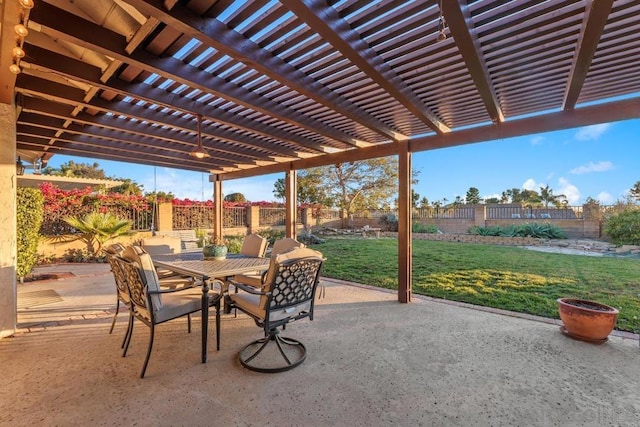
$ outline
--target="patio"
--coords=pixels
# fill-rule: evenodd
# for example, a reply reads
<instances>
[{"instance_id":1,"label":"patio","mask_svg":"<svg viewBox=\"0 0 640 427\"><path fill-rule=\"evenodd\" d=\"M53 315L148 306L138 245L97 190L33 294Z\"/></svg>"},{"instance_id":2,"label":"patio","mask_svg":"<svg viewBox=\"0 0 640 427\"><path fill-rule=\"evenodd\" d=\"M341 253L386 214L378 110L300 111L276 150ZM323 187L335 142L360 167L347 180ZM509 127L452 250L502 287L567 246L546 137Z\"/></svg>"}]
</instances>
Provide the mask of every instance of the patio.
<instances>
[{"instance_id":1,"label":"patio","mask_svg":"<svg viewBox=\"0 0 640 427\"><path fill-rule=\"evenodd\" d=\"M186 333L186 320L160 325L146 379L137 378L146 348L148 329L137 324L128 357L120 357L120 343L124 333L126 316L122 315L113 335L108 334L115 300L113 279L106 264L67 264L38 269L42 272L57 273L61 278L18 285L18 334L0 341L0 363L5 367L0 395L0 424L5 425L336 425L636 425L640 419L638 337L612 336L604 346L591 345L565 338L554 324L493 313L416 296L411 304L399 304L395 293L325 279L326 297L317 303L315 320L297 322L285 332L303 340L310 352L305 363L292 371L274 375L253 373L240 367L236 357L239 348L262 333L247 316L223 316L221 351L210 351L208 364L200 364L198 320L191 335Z\"/></svg>"}]
</instances>

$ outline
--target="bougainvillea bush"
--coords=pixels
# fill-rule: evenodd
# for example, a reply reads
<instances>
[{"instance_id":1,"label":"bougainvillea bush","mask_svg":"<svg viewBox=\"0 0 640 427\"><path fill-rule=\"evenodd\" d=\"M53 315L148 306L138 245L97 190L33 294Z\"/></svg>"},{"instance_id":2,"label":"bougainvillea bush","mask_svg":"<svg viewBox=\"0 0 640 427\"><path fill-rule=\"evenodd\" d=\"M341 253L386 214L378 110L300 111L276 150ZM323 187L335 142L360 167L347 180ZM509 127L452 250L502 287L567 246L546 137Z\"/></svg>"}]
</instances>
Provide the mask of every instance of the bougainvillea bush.
<instances>
[{"instance_id":1,"label":"bougainvillea bush","mask_svg":"<svg viewBox=\"0 0 640 427\"><path fill-rule=\"evenodd\" d=\"M82 217L93 212L110 213L117 217L146 224L150 223L150 218L152 214L152 206L144 196L132 196L115 193L102 194L89 187L83 189L63 190L50 183L44 183L39 186L44 198L44 213L42 226L39 233L46 236L52 236L68 234L74 231L72 227L63 220L67 217Z\"/></svg>"}]
</instances>

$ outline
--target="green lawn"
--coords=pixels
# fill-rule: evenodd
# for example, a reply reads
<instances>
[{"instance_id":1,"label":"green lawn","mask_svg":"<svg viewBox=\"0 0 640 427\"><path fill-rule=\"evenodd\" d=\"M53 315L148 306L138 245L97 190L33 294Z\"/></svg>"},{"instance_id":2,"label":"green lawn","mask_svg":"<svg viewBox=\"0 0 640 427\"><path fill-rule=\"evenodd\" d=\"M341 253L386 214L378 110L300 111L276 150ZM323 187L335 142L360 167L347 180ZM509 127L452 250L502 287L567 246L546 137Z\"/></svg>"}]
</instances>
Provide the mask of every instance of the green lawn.
<instances>
[{"instance_id":1,"label":"green lawn","mask_svg":"<svg viewBox=\"0 0 640 427\"><path fill-rule=\"evenodd\" d=\"M556 300L560 297L573 297L594 300L616 307L620 312L616 329L637 332L640 327L640 260L636 258L612 257L596 257L547 253L513 247L416 240L413 243L413 292L418 294L549 317L558 318ZM313 248L321 251L327 259L323 271L323 276L397 290L397 243L396 239L377 239L331 239Z\"/></svg>"}]
</instances>

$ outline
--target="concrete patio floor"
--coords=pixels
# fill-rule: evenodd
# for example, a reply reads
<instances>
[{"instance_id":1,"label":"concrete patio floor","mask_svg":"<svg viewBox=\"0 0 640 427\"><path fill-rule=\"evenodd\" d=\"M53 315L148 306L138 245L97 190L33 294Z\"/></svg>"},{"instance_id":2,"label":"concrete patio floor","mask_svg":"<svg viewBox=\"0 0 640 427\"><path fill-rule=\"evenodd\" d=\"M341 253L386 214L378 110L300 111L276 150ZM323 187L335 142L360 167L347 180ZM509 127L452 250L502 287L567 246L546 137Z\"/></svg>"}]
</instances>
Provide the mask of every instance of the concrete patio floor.
<instances>
[{"instance_id":1,"label":"concrete patio floor","mask_svg":"<svg viewBox=\"0 0 640 427\"><path fill-rule=\"evenodd\" d=\"M147 375L142 381L138 376L146 351L149 328L137 322L128 356L121 358L120 344L126 328L126 316L122 313L113 335L108 334L115 303L115 287L107 264L51 266L45 271L72 272L73 277L19 284L19 331L15 336L0 340L1 385L0 390L0 425L74 425L303 426L385 426L389 425L460 426L604 426L636 426L640 424L640 352L636 335L613 336L603 345L586 344L563 336L556 325L415 297L413 304L398 304L395 293L326 280L326 298L317 302L314 322L300 321L287 328L286 335L303 340L309 350L306 362L295 370L278 374L257 374L240 367L236 353L246 343L261 336L261 330L246 316L223 315L221 351L215 352L215 328L210 328L209 362L200 363L200 318L195 318L193 334L186 333L186 319L159 325Z\"/></svg>"}]
</instances>

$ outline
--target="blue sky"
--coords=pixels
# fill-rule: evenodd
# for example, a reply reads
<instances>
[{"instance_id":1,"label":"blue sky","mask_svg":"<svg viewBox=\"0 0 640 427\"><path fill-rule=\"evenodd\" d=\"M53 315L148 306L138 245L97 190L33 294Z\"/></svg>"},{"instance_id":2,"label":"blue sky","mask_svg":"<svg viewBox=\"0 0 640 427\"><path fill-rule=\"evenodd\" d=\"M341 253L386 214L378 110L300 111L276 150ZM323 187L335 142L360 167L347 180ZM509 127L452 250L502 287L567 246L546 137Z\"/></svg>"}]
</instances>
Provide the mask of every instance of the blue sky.
<instances>
[{"instance_id":1,"label":"blue sky","mask_svg":"<svg viewBox=\"0 0 640 427\"><path fill-rule=\"evenodd\" d=\"M460 146L422 152L413 155L413 166L419 173L415 190L431 202L444 199L452 201L458 196L464 197L470 186L478 188L482 197L498 196L507 188L533 189L537 191L548 184L555 194L565 194L571 205L582 204L588 196L608 205L622 198L640 177L640 119L626 121ZM132 179L143 186L145 191L160 191L171 192L179 198L202 200L211 199L212 187L206 174L165 168L121 163L108 161L56 155L49 162L49 166L56 167L68 161L92 163L96 160L108 176ZM277 174L261 177L223 182L223 194L241 192L251 201L274 200L273 187L275 180L284 175Z\"/></svg>"}]
</instances>

